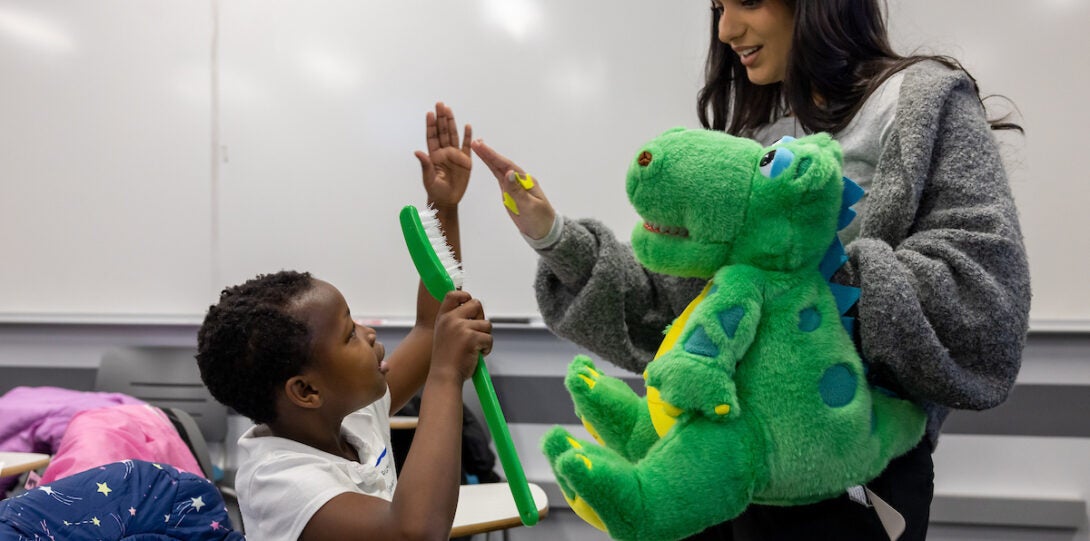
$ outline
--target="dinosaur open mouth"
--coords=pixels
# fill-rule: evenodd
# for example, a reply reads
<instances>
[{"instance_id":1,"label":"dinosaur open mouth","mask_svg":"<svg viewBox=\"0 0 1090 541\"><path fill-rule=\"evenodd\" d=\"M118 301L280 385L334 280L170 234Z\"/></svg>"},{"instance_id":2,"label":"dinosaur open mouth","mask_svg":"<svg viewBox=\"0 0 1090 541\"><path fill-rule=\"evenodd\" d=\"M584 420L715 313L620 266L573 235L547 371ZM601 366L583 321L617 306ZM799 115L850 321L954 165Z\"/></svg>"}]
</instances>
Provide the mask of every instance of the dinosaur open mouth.
<instances>
[{"instance_id":1,"label":"dinosaur open mouth","mask_svg":"<svg viewBox=\"0 0 1090 541\"><path fill-rule=\"evenodd\" d=\"M686 228L678 226L666 226L644 221L643 228L657 234L661 234L670 236L685 237L689 237L689 232Z\"/></svg>"}]
</instances>

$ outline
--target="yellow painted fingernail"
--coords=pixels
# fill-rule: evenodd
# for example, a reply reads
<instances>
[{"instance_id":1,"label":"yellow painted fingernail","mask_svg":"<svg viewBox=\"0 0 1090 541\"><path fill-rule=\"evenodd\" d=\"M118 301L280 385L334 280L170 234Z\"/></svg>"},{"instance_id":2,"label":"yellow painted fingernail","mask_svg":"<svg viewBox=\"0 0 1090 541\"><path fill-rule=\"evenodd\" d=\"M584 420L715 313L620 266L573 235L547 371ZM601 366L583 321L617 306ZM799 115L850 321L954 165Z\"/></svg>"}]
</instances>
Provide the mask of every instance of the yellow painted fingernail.
<instances>
[{"instance_id":1,"label":"yellow painted fingernail","mask_svg":"<svg viewBox=\"0 0 1090 541\"><path fill-rule=\"evenodd\" d=\"M580 374L579 377L586 382L587 386L588 385L592 390L596 384L595 380L585 375Z\"/></svg>"},{"instance_id":2,"label":"yellow painted fingernail","mask_svg":"<svg viewBox=\"0 0 1090 541\"><path fill-rule=\"evenodd\" d=\"M716 414L721 415L727 415L730 411L730 406L727 404L722 404L717 406L716 406L714 410Z\"/></svg>"},{"instance_id":3,"label":"yellow painted fingernail","mask_svg":"<svg viewBox=\"0 0 1090 541\"><path fill-rule=\"evenodd\" d=\"M516 215L520 214L517 204L514 200L508 193L504 192L503 197L503 203L510 211Z\"/></svg>"},{"instance_id":4,"label":"yellow painted fingernail","mask_svg":"<svg viewBox=\"0 0 1090 541\"><path fill-rule=\"evenodd\" d=\"M516 172L515 174L515 178L525 190L529 190L533 188L534 182L531 175L527 174L524 176Z\"/></svg>"},{"instance_id":5,"label":"yellow painted fingernail","mask_svg":"<svg viewBox=\"0 0 1090 541\"><path fill-rule=\"evenodd\" d=\"M567 440L572 447L576 449L582 449L583 446L576 440L574 438L568 437Z\"/></svg>"}]
</instances>

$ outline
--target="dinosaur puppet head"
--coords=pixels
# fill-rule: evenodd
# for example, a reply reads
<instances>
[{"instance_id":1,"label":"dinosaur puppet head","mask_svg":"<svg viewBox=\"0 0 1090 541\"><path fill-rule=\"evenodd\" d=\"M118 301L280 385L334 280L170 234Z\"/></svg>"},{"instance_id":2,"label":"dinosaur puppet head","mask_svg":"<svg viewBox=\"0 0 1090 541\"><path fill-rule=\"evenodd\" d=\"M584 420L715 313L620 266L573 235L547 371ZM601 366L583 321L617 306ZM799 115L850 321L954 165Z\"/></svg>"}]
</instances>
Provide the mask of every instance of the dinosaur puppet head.
<instances>
[{"instance_id":1,"label":"dinosaur puppet head","mask_svg":"<svg viewBox=\"0 0 1090 541\"><path fill-rule=\"evenodd\" d=\"M637 258L652 271L678 276L708 278L726 264L746 264L769 270L791 271L820 261L837 227L838 215L829 211L842 196L841 147L824 132L797 139L786 138L768 148L756 142L715 131L674 128L645 144L636 155L628 170L626 189L632 205L643 220L632 232L632 244Z\"/></svg>"}]
</instances>

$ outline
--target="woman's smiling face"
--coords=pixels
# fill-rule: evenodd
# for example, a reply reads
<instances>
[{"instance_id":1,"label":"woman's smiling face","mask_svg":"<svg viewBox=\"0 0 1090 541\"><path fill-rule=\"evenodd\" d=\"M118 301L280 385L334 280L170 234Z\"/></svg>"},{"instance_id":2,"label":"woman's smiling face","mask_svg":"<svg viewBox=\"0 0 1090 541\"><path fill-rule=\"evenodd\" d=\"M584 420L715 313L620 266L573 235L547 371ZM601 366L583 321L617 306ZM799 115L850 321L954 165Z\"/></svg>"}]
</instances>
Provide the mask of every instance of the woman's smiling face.
<instances>
[{"instance_id":1,"label":"woman's smiling face","mask_svg":"<svg viewBox=\"0 0 1090 541\"><path fill-rule=\"evenodd\" d=\"M792 9L782 0L713 0L712 7L718 17L718 39L733 49L746 69L748 78L753 84L764 85L782 82L786 76L788 60L794 34L794 17Z\"/></svg>"}]
</instances>

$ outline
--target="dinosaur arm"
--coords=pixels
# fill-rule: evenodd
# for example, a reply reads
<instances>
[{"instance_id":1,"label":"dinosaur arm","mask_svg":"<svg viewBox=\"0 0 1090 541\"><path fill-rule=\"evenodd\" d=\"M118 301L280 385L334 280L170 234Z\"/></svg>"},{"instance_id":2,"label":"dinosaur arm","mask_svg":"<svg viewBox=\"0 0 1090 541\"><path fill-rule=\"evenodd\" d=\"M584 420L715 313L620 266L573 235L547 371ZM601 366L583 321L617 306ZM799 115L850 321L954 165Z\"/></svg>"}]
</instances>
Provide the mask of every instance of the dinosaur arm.
<instances>
[{"instance_id":1,"label":"dinosaur arm","mask_svg":"<svg viewBox=\"0 0 1090 541\"><path fill-rule=\"evenodd\" d=\"M754 339L761 315L763 274L752 267L737 265L721 269L716 275L706 299L695 309L692 317L687 321L678 341L672 348L649 366L646 374L648 387L656 388L662 399L674 413L693 412L715 419L733 418L739 412L734 380L735 368L745 355Z\"/></svg>"}]
</instances>

